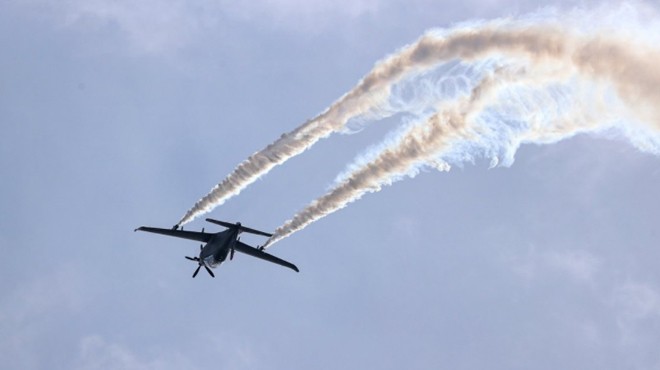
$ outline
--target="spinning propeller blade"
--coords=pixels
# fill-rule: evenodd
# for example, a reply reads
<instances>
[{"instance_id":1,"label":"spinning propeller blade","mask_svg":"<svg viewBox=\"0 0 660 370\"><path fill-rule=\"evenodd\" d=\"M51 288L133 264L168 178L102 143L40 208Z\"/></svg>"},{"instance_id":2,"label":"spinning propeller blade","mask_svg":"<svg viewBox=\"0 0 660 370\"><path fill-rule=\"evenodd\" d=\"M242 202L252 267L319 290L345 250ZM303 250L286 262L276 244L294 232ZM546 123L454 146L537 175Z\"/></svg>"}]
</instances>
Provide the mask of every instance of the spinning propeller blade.
<instances>
[{"instance_id":1,"label":"spinning propeller blade","mask_svg":"<svg viewBox=\"0 0 660 370\"><path fill-rule=\"evenodd\" d=\"M214 278L215 276L211 269L205 264L203 264L203 265L209 274Z\"/></svg>"},{"instance_id":2,"label":"spinning propeller blade","mask_svg":"<svg viewBox=\"0 0 660 370\"><path fill-rule=\"evenodd\" d=\"M201 267L201 263L197 268L192 276L194 278L195 278L199 271Z\"/></svg>"}]
</instances>

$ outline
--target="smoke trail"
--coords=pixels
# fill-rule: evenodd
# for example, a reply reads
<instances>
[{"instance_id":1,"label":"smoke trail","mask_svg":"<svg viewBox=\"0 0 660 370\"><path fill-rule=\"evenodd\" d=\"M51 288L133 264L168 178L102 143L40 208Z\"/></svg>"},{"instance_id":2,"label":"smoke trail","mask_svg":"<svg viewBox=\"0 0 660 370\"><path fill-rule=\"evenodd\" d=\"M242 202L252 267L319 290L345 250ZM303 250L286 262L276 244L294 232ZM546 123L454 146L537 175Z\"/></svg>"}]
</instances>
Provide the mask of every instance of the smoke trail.
<instances>
[{"instance_id":1,"label":"smoke trail","mask_svg":"<svg viewBox=\"0 0 660 370\"><path fill-rule=\"evenodd\" d=\"M412 44L380 62L351 90L316 117L275 141L240 164L219 184L193 206L178 223L182 225L220 205L276 166L303 152L319 140L335 132L343 131L350 120L364 116L372 121L399 112L398 108L389 104L389 97L394 84L424 72L438 64L457 59L470 62L491 57L507 58L526 61L537 65L551 63L574 69L586 76L607 81L615 86L618 96L635 108L639 121L656 128L660 125L660 108L657 103L660 99L660 70L656 66L660 58L660 52L647 45L644 41L616 35L616 29L595 28L595 18L583 13L573 17L595 29L585 31L576 20L568 21L561 17L542 19L535 17L519 20L501 20L478 24L460 26L447 30L429 32Z\"/></svg>"},{"instance_id":2,"label":"smoke trail","mask_svg":"<svg viewBox=\"0 0 660 370\"><path fill-rule=\"evenodd\" d=\"M514 73L510 70L498 69L494 75L487 75L473 90L471 95L431 116L423 125L412 125L390 146L380 151L376 157L356 168L327 193L313 202L276 230L265 246L267 247L333 212L362 197L365 193L379 191L384 184L393 182L395 177L405 175L416 164L427 162L438 170L447 171L450 167L446 162L435 159L436 153L458 137L470 136L464 127L474 113L483 109L484 103L492 98L501 83L501 79L513 78L522 72Z\"/></svg>"},{"instance_id":3,"label":"smoke trail","mask_svg":"<svg viewBox=\"0 0 660 370\"><path fill-rule=\"evenodd\" d=\"M613 99L580 101L580 95L586 95L579 85L560 87L555 83L550 86L543 86L553 79L561 76L554 73L548 75L537 69L530 74L526 69L500 68L477 84L470 96L451 104L447 104L422 124L413 124L395 140L352 165L348 173L340 176L331 190L311 203L275 231L274 236L266 243L267 247L357 200L367 193L377 192L383 187L407 176L415 177L422 166L429 166L447 172L452 164L461 164L481 152L483 156L490 156L498 152L508 166L513 160L513 155L522 142L545 143L555 142L581 132L592 132L612 128L622 130L640 149L660 153L660 128L654 128L655 132L626 132L628 124L621 121L621 114L625 114ZM530 86L542 86L539 91L530 90ZM640 136L650 141L640 140Z\"/></svg>"}]
</instances>

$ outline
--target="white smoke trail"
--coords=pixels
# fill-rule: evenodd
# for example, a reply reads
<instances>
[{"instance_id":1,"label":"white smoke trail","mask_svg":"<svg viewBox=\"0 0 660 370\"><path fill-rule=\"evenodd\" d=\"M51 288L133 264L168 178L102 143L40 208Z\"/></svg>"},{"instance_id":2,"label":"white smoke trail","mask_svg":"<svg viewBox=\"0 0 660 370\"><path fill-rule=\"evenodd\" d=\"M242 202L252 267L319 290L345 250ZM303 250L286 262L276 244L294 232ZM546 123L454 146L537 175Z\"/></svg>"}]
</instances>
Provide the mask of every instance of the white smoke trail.
<instances>
[{"instance_id":1,"label":"white smoke trail","mask_svg":"<svg viewBox=\"0 0 660 370\"><path fill-rule=\"evenodd\" d=\"M642 37L633 37L619 24L617 29L606 25L598 27L597 17L584 12L565 16L534 16L518 20L508 19L455 27L451 29L428 32L417 41L377 64L356 86L319 115L248 158L188 211L178 223L182 225L220 205L276 166L303 152L319 140L335 132L345 131L347 125L352 119L364 117L370 121L382 118L405 109L392 104L389 98L395 84L423 73L442 63L457 60L473 63L490 58L502 58L525 61L535 64L551 63L574 69L584 76L606 81L614 86L619 97L635 108L635 113L640 121L655 128L660 127L660 69L656 67L660 58L660 51L649 45L649 41ZM644 28L638 24L633 24L632 29Z\"/></svg>"},{"instance_id":2,"label":"white smoke trail","mask_svg":"<svg viewBox=\"0 0 660 370\"><path fill-rule=\"evenodd\" d=\"M599 100L590 98L583 85L588 85L592 93L599 93L598 87L583 81L573 81L560 87L557 83L548 85L554 78L563 77L555 71L549 74L538 69L530 73L523 69L500 68L477 84L470 96L453 103L447 103L422 124L411 125L394 140L357 161L346 173L340 176L331 190L311 203L275 231L274 236L266 243L267 247L359 199L366 193L377 192L383 187L407 176L415 177L422 166L429 166L447 172L452 164L460 164L480 154L495 159L491 165L496 165L500 157L504 158L504 164L510 164L519 145L524 142L543 143L555 142L581 132L594 132L607 129L620 129L639 149L660 153L660 127L655 127L651 130L629 131L630 121L625 121L626 110L614 99Z\"/></svg>"},{"instance_id":3,"label":"white smoke trail","mask_svg":"<svg viewBox=\"0 0 660 370\"><path fill-rule=\"evenodd\" d=\"M392 182L408 173L413 176L410 172L411 168L420 163L428 163L438 170L447 171L451 167L445 162L435 158L438 151L445 147L458 137L470 136L465 125L474 113L483 109L483 104L490 99L500 85L500 79L517 75L509 70L499 69L495 75L484 78L473 90L470 96L462 99L451 107L446 107L426 120L425 124L411 125L404 131L389 145L376 152L369 160L357 165L353 165L351 173L338 178L336 186L323 196L314 201L275 231L274 236L269 239L265 246L267 247L333 212L362 197L365 193L379 191L383 185Z\"/></svg>"}]
</instances>

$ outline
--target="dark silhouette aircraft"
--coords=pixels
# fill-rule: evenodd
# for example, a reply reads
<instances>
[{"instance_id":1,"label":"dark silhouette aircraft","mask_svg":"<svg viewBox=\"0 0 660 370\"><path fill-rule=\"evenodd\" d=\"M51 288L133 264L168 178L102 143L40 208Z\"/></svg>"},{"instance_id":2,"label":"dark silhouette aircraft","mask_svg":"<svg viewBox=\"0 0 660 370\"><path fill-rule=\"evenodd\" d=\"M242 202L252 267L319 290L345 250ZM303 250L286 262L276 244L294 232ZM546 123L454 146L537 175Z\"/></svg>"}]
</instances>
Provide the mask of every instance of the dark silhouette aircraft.
<instances>
[{"instance_id":1,"label":"dark silhouette aircraft","mask_svg":"<svg viewBox=\"0 0 660 370\"><path fill-rule=\"evenodd\" d=\"M202 265L212 277L215 277L211 269L225 261L228 256L231 261L236 251L290 268L299 273L298 268L293 264L267 253L263 251L263 248L254 248L240 241L239 234L243 232L269 237L273 235L268 233L243 226L239 223L234 224L207 218L206 221L226 227L228 229L217 233L205 233L203 228L201 232L179 230L175 229L165 229L149 227L139 227L134 231L143 231L171 236L198 241L206 244L200 245L200 252L198 257L192 257L184 256L188 259L199 263L192 277L196 277Z\"/></svg>"}]
</instances>

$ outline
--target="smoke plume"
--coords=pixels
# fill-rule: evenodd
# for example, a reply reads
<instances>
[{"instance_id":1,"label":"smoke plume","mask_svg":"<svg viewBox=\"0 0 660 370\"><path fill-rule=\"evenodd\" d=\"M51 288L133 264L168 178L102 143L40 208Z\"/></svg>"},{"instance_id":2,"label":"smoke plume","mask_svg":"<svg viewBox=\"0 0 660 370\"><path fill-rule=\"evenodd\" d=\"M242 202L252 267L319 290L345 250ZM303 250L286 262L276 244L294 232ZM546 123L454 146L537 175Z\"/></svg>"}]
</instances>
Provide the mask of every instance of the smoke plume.
<instances>
[{"instance_id":1,"label":"smoke plume","mask_svg":"<svg viewBox=\"0 0 660 370\"><path fill-rule=\"evenodd\" d=\"M608 128L612 120L625 119L630 125L619 127L620 131L640 149L660 154L656 135L660 125L660 70L657 65L660 60L660 52L642 31L644 26L633 16L623 28L621 17L610 16L621 21L614 27L605 22L600 26L594 15L576 13L569 16L557 15L538 15L520 19L508 19L462 25L450 29L430 31L413 43L381 61L352 89L316 117L278 139L240 164L220 183L190 209L178 223L182 225L220 205L276 166L305 151L319 140L337 132L345 132L348 124L357 121L367 124L396 113L409 113L421 116L427 115L445 100L457 100L461 94L417 96L421 101L407 101L402 104L397 88L423 79L452 63L471 69L466 78L473 88L481 75L492 72L494 66L508 64L525 65L534 70L562 75L570 81L560 79L562 87L570 91L570 96L587 102L583 105L571 105L572 112L562 111L563 118L557 117L554 125L540 126L511 137L502 133L503 138L518 141L513 145L498 145L491 143L484 147L466 140L448 145L449 139L440 140L449 158L461 163L460 158L474 156L470 151L476 147L486 151L507 148L503 159L511 161L517 145L523 142L552 142L580 131L587 131L585 124L592 130ZM441 111L423 126L449 136L460 135L446 127L464 126L466 117L457 116L454 108ZM526 125L534 125L538 117L529 109L540 105L520 97L520 106L500 105L500 112L524 109L527 115L511 115L524 121ZM497 126L498 117L490 117L491 121L481 118L477 129L482 130L481 136L512 128ZM551 88L535 93L537 99L549 101L560 106L561 88ZM380 187L357 177L350 186ZM605 107L605 117L592 109L596 105ZM425 154L410 163L423 162ZM466 91L471 97L478 89ZM578 95L585 91L593 97ZM391 171L396 173L409 165ZM508 93L520 93L524 88ZM442 166L443 160L433 162Z\"/></svg>"}]
</instances>

